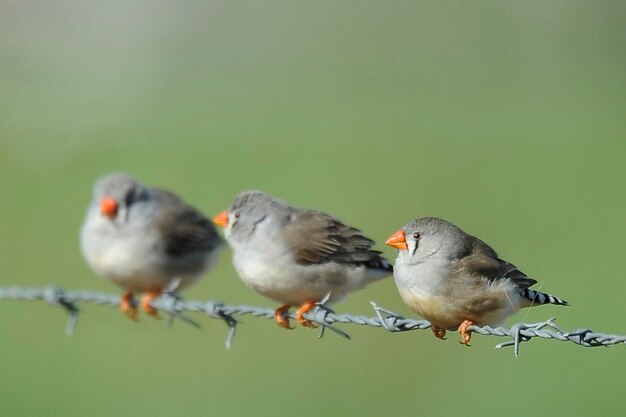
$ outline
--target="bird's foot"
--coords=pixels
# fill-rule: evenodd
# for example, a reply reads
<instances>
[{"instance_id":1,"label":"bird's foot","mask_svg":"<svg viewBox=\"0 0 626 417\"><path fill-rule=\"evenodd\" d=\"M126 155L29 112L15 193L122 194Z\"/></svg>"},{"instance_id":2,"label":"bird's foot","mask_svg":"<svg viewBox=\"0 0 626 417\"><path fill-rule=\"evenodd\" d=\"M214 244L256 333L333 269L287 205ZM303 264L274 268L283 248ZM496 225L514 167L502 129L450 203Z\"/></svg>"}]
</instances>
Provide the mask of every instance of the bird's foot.
<instances>
[{"instance_id":1,"label":"bird's foot","mask_svg":"<svg viewBox=\"0 0 626 417\"><path fill-rule=\"evenodd\" d=\"M469 346L469 343L471 339L471 332L467 328L471 326L476 324L470 320L466 320L461 323L461 324L458 329L459 332L461 336L461 340L460 343L464 345Z\"/></svg>"},{"instance_id":2,"label":"bird's foot","mask_svg":"<svg viewBox=\"0 0 626 417\"><path fill-rule=\"evenodd\" d=\"M446 340L446 329L434 324L432 324L431 327L431 329L435 337L442 340Z\"/></svg>"},{"instance_id":3,"label":"bird's foot","mask_svg":"<svg viewBox=\"0 0 626 417\"><path fill-rule=\"evenodd\" d=\"M128 317L132 320L137 321L136 317L137 315L137 309L133 295L130 291L121 297L119 306L121 311Z\"/></svg>"},{"instance_id":4,"label":"bird's foot","mask_svg":"<svg viewBox=\"0 0 626 417\"><path fill-rule=\"evenodd\" d=\"M155 291L149 291L144 294L141 300L141 307L144 312L154 318L158 319L160 318L158 312L151 304L152 301L160 296L162 292L160 289Z\"/></svg>"},{"instance_id":5,"label":"bird's foot","mask_svg":"<svg viewBox=\"0 0 626 417\"><path fill-rule=\"evenodd\" d=\"M297 318L298 323L303 326L309 328L317 328L318 326L314 323L304 318L304 315L313 309L317 306L317 302L313 301L309 301L301 306L296 312Z\"/></svg>"},{"instance_id":6,"label":"bird's foot","mask_svg":"<svg viewBox=\"0 0 626 417\"><path fill-rule=\"evenodd\" d=\"M292 329L288 315L289 310L290 306L288 305L284 305L276 309L273 316L274 320L278 325L280 327L291 330Z\"/></svg>"}]
</instances>

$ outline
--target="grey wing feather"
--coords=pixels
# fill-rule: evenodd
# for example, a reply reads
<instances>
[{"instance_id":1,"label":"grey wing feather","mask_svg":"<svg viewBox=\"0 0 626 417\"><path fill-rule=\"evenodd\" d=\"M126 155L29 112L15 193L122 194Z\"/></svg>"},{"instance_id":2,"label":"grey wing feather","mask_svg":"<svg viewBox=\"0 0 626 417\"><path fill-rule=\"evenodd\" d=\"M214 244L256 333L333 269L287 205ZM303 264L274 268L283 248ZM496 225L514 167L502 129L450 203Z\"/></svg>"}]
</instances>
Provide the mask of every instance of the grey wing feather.
<instances>
[{"instance_id":1,"label":"grey wing feather","mask_svg":"<svg viewBox=\"0 0 626 417\"><path fill-rule=\"evenodd\" d=\"M294 251L297 262L304 265L331 262L335 262L343 264L364 265L370 268L392 271L391 265L381 256L381 252L372 249L374 242L362 234L360 230L346 225L337 219L325 213L317 211L304 209L296 209L291 215L290 220L286 225L283 232L287 242Z\"/></svg>"},{"instance_id":2,"label":"grey wing feather","mask_svg":"<svg viewBox=\"0 0 626 417\"><path fill-rule=\"evenodd\" d=\"M468 254L457 261L456 269L461 269L486 278L493 282L502 279L510 279L521 289L525 289L535 284L537 281L529 277L514 265L504 260L500 259L495 251L489 246L476 237L475 240Z\"/></svg>"},{"instance_id":3,"label":"grey wing feather","mask_svg":"<svg viewBox=\"0 0 626 417\"><path fill-rule=\"evenodd\" d=\"M163 211L159 223L159 227L165 242L165 251L168 255L175 256L184 256L194 252L209 252L223 245L223 241L212 222L192 207L184 203L174 194L164 190L158 190L158 197L161 201L166 202L167 209Z\"/></svg>"}]
</instances>

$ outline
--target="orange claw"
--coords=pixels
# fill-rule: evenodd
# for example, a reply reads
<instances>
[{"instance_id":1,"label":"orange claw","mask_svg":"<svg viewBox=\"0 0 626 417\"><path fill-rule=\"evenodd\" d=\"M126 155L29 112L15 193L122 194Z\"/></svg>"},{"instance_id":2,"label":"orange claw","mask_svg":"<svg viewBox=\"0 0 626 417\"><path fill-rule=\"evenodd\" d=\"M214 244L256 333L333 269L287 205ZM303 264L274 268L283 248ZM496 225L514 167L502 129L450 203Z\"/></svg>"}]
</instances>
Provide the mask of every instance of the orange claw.
<instances>
[{"instance_id":1,"label":"orange claw","mask_svg":"<svg viewBox=\"0 0 626 417\"><path fill-rule=\"evenodd\" d=\"M304 318L304 314L312 310L318 303L314 301L309 301L301 306L296 312L297 320L302 326L310 328L317 328L317 325L310 321Z\"/></svg>"},{"instance_id":2,"label":"orange claw","mask_svg":"<svg viewBox=\"0 0 626 417\"><path fill-rule=\"evenodd\" d=\"M432 324L431 327L431 329L433 333L438 339L445 340L446 338L446 329L434 324Z\"/></svg>"},{"instance_id":3,"label":"orange claw","mask_svg":"<svg viewBox=\"0 0 626 417\"><path fill-rule=\"evenodd\" d=\"M136 320L137 313L137 309L134 302L133 294L130 291L121 297L120 302L120 308L123 313L132 320Z\"/></svg>"},{"instance_id":4,"label":"orange claw","mask_svg":"<svg viewBox=\"0 0 626 417\"><path fill-rule=\"evenodd\" d=\"M278 326L290 330L294 328L291 327L289 318L287 315L289 311L290 305L283 305L274 311L274 319Z\"/></svg>"},{"instance_id":5,"label":"orange claw","mask_svg":"<svg viewBox=\"0 0 626 417\"><path fill-rule=\"evenodd\" d=\"M465 320L461 324L458 329L461 336L461 344L468 346L471 339L471 333L468 329L469 326L475 325L475 323L469 320Z\"/></svg>"},{"instance_id":6,"label":"orange claw","mask_svg":"<svg viewBox=\"0 0 626 417\"><path fill-rule=\"evenodd\" d=\"M146 292L143 296L141 300L141 307L144 312L151 316L155 318L159 318L158 312L151 304L152 301L161 295L162 291L157 289L156 291L152 291Z\"/></svg>"}]
</instances>

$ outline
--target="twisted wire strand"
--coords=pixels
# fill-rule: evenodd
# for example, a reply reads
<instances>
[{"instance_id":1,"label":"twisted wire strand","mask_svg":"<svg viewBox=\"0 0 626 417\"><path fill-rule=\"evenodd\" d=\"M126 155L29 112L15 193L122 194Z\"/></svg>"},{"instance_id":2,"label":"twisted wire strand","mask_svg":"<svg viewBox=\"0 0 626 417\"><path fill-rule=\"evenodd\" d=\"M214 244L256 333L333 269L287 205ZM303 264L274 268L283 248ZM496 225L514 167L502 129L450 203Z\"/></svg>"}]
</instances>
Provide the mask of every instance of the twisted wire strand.
<instances>
[{"instance_id":1,"label":"twisted wire strand","mask_svg":"<svg viewBox=\"0 0 626 417\"><path fill-rule=\"evenodd\" d=\"M540 338L570 342L583 347L595 347L626 344L626 335L618 335L595 332L587 328L582 328L567 332L557 326L554 318L538 323L517 323L510 328L485 326L481 327L474 325L467 328L472 332L486 336L507 337L513 339L499 344L495 348L514 346L515 357L519 356L521 343L536 338ZM248 315L272 320L274 314L273 310L254 306L225 304L215 301L184 300L175 294L168 292L151 302L154 308L170 315L170 323L175 317L191 325L200 327L195 321L181 313L186 312L199 312L223 321L227 326L226 348L230 349L238 324L236 316ZM41 301L65 309L69 315L65 332L72 334L77 324L79 313L78 303L93 303L98 305L119 306L120 299L119 295L101 293L88 290L66 290L58 287L28 288L13 286L0 288L0 299ZM376 316L370 317L361 315L337 314L325 305L325 299L315 309L304 315L307 319L320 326L320 338L324 335L324 330L330 330L345 338L351 337L334 324L353 324L381 328L391 332L400 332L430 329L431 323L425 320L408 319L383 308L371 302ZM290 313L290 318L295 318L295 314Z\"/></svg>"}]
</instances>

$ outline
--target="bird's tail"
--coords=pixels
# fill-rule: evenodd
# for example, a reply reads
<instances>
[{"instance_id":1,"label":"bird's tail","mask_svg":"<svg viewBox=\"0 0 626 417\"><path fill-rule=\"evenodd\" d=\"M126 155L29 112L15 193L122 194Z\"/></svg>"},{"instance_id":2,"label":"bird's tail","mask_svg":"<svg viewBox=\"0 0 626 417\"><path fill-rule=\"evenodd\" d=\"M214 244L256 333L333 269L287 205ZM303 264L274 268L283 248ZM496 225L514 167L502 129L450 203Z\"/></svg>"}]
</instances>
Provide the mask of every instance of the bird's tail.
<instances>
[{"instance_id":1,"label":"bird's tail","mask_svg":"<svg viewBox=\"0 0 626 417\"><path fill-rule=\"evenodd\" d=\"M367 266L369 271L368 276L368 282L373 282L379 280L388 276L393 273L393 265L380 255L373 258L368 261Z\"/></svg>"},{"instance_id":2,"label":"bird's tail","mask_svg":"<svg viewBox=\"0 0 626 417\"><path fill-rule=\"evenodd\" d=\"M521 296L529 301L531 305L539 305L548 304L563 305L568 306L568 302L553 295L533 290L526 288L521 292Z\"/></svg>"}]
</instances>

